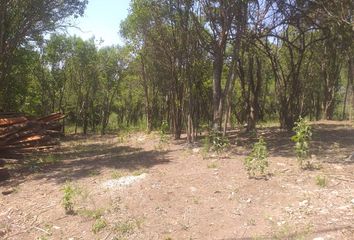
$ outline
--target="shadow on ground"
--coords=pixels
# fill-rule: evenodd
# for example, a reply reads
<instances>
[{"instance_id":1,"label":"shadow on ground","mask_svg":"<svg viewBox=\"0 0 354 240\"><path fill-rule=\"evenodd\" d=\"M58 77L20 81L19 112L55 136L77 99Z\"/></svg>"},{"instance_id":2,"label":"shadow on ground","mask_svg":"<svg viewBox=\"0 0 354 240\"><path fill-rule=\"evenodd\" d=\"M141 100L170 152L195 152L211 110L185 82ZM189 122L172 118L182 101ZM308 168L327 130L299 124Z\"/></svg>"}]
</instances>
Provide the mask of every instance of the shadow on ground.
<instances>
[{"instance_id":1,"label":"shadow on ground","mask_svg":"<svg viewBox=\"0 0 354 240\"><path fill-rule=\"evenodd\" d=\"M354 129L344 124L312 124L313 134L311 142L311 154L315 154L319 161L331 163L354 164L354 162L348 162L342 161L354 151ZM235 130L228 132L228 136L231 142L251 150L252 146L257 140L260 135L265 139L270 155L274 157L280 157L295 158L294 144L290 139L294 133L283 130L277 127L271 127L269 128L261 128L257 130L257 133L249 133L239 130Z\"/></svg>"},{"instance_id":2,"label":"shadow on ground","mask_svg":"<svg viewBox=\"0 0 354 240\"><path fill-rule=\"evenodd\" d=\"M143 149L129 146L122 146L115 143L102 142L99 138L97 142L74 145L73 139L69 138L69 141L63 141L66 146L45 154L39 154L34 157L35 161L22 161L19 167L8 170L13 177L10 181L1 183L1 185L16 185L24 181L29 175L34 179L43 179L54 180L58 183L62 183L68 180L77 180L83 178L91 177L95 175L99 175L103 169L122 170L132 171L144 169L148 169L156 165L169 163L171 161L166 157L167 151L143 151Z\"/></svg>"},{"instance_id":3,"label":"shadow on ground","mask_svg":"<svg viewBox=\"0 0 354 240\"><path fill-rule=\"evenodd\" d=\"M331 233L336 232L340 232L347 231L351 233L354 233L354 227L352 226L343 226L341 227L325 228L314 231L309 231L297 232L285 234L286 233L281 233L277 234L276 232L273 236L267 236L249 237L233 238L221 239L224 240L251 240L258 239L267 240L282 239L291 240L302 239L306 238L303 236L314 235L318 235Z\"/></svg>"}]
</instances>

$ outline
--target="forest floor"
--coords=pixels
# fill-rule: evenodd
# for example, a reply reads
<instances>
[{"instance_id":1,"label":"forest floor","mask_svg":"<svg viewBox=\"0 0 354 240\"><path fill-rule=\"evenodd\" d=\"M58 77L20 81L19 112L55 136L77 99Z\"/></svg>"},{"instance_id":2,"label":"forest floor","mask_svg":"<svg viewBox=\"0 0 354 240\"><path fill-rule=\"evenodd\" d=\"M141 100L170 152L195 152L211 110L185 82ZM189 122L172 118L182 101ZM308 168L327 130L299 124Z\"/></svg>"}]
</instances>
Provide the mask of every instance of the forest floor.
<instances>
[{"instance_id":1,"label":"forest floor","mask_svg":"<svg viewBox=\"0 0 354 240\"><path fill-rule=\"evenodd\" d=\"M314 132L311 150L317 169L304 171L299 169L293 149L293 143L289 140L291 133L281 131L275 127L259 129L258 134L262 134L268 145L271 176L267 179L249 179L243 165L243 160L249 153L256 138L236 130L230 132L231 146L229 150L218 155L204 152L201 144L190 147L186 145L186 139L161 143L158 134L133 133L127 136L67 136L58 149L26 158L23 164L11 166L12 180L0 184L0 191L8 194L0 194L0 239L72 239L163 239L226 239L244 240L263 239L313 239L354 240L354 161L345 160L354 150L354 129L349 123L337 122L320 122L313 125ZM66 214L63 205L64 187L72 192L68 202L73 208L73 214Z\"/></svg>"}]
</instances>

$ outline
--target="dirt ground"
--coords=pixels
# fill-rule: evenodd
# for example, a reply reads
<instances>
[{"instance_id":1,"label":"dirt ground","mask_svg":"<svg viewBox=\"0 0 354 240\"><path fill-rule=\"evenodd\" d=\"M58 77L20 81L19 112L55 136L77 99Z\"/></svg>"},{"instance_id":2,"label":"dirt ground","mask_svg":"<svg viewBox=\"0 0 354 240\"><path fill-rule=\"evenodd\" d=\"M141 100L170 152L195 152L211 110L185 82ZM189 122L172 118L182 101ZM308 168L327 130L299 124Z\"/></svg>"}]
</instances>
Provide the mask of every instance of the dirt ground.
<instances>
[{"instance_id":1,"label":"dirt ground","mask_svg":"<svg viewBox=\"0 0 354 240\"><path fill-rule=\"evenodd\" d=\"M126 136L115 136L65 137L60 147L46 154L40 153L24 158L25 164L9 166L13 177L10 181L0 183L0 193L11 189L8 195L0 194L0 239L71 239L160 239L164 240L189 239L233 239L237 240L268 239L279 239L354 240L354 161L345 160L354 152L354 128L346 122L320 122L313 125L314 132L311 150L313 160L318 168L310 171L304 171L299 169L293 149L293 144L289 139L292 134L273 127L260 129L257 134L263 136L268 145L271 176L266 180L249 179L243 165L243 160L250 151L252 143L256 142L256 137L236 130L229 132L231 148L222 154L204 153L201 143L191 147L186 145L184 140L161 143L157 134L136 133ZM119 179L124 176L142 176L146 176L130 185L110 188L103 187L106 181ZM64 194L63 188L70 185L74 191L72 201L74 214L66 214L62 202ZM326 179L322 187L315 181L320 178Z\"/></svg>"}]
</instances>

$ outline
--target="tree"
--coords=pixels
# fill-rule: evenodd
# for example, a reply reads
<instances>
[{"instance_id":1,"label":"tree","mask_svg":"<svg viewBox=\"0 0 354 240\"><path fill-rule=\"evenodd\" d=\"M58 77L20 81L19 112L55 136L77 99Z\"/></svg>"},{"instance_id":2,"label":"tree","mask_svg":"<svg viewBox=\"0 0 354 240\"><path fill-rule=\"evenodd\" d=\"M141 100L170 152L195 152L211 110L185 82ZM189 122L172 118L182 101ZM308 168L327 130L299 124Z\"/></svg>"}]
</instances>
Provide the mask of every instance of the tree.
<instances>
[{"instance_id":1,"label":"tree","mask_svg":"<svg viewBox=\"0 0 354 240\"><path fill-rule=\"evenodd\" d=\"M2 0L0 7L0 90L0 101L2 105L0 108L4 108L7 99L5 95L7 88L11 85L8 79L8 75L11 73L14 62L14 54L17 48L33 41L36 41L41 38L42 34L65 26L65 20L72 16L76 17L84 15L83 14L88 0L37 0L33 1L27 0Z\"/></svg>"}]
</instances>

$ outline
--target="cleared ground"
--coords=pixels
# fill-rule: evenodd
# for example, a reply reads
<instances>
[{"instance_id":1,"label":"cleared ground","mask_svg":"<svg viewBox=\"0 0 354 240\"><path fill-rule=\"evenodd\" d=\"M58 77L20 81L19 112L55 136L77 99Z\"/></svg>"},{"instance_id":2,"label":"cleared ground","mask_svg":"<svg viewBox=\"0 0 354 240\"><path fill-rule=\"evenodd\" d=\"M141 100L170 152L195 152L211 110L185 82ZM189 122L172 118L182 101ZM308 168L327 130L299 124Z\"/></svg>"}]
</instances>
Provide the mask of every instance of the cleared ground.
<instances>
[{"instance_id":1,"label":"cleared ground","mask_svg":"<svg viewBox=\"0 0 354 240\"><path fill-rule=\"evenodd\" d=\"M293 144L289 139L291 135L274 127L261 129L257 133L262 135L268 144L271 177L267 180L248 179L243 162L256 138L236 130L229 133L231 144L230 150L218 155L204 152L201 145L190 147L185 144L185 140L161 143L158 135L154 134L146 135L142 133L125 136L115 136L67 137L58 148L49 153L30 156L25 160L26 164L9 166L13 168L13 180L1 183L0 192L11 190L9 195L0 195L0 239L194 239L321 239L354 239L354 162L345 160L354 150L354 128L339 122L324 122L314 124L314 133L311 147L313 158L318 169L310 171L303 171L299 169L293 150ZM72 199L74 214L66 214L62 202L65 184L75 190ZM139 177L127 186L106 187L107 181L120 179L125 176ZM325 184L320 187L316 179L325 178Z\"/></svg>"}]
</instances>

